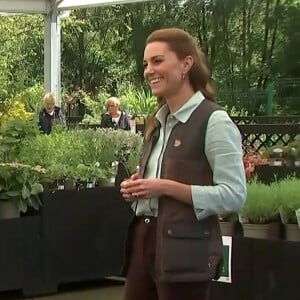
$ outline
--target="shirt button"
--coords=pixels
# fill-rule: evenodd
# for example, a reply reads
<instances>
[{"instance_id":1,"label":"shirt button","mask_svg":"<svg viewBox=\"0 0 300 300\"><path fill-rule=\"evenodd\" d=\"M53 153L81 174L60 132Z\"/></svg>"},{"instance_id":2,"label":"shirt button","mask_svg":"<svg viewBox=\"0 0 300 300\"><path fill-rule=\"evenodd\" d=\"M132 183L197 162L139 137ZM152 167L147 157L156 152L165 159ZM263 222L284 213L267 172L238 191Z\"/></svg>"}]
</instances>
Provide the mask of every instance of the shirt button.
<instances>
[{"instance_id":1,"label":"shirt button","mask_svg":"<svg viewBox=\"0 0 300 300\"><path fill-rule=\"evenodd\" d=\"M151 223L150 222L150 219L149 218L145 218L144 222L147 224Z\"/></svg>"}]
</instances>

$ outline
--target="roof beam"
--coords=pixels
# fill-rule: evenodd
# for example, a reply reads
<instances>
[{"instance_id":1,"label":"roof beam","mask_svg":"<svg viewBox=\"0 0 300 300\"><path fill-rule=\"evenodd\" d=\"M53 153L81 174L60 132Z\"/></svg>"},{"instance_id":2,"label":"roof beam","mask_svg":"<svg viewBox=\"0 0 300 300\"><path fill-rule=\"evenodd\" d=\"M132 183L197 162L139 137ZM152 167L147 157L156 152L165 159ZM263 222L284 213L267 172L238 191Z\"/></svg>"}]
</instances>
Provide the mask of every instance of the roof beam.
<instances>
[{"instance_id":1,"label":"roof beam","mask_svg":"<svg viewBox=\"0 0 300 300\"><path fill-rule=\"evenodd\" d=\"M49 1L47 0L29 0L23 1L25 0L0 0L0 10L1 12L10 13L40 13L45 14L47 11L47 9Z\"/></svg>"},{"instance_id":2,"label":"roof beam","mask_svg":"<svg viewBox=\"0 0 300 300\"><path fill-rule=\"evenodd\" d=\"M80 0L64 0L58 5L58 9L61 10L75 9L92 7L108 5L119 4L126 4L130 3L145 2L150 0L88 0L84 1Z\"/></svg>"}]
</instances>

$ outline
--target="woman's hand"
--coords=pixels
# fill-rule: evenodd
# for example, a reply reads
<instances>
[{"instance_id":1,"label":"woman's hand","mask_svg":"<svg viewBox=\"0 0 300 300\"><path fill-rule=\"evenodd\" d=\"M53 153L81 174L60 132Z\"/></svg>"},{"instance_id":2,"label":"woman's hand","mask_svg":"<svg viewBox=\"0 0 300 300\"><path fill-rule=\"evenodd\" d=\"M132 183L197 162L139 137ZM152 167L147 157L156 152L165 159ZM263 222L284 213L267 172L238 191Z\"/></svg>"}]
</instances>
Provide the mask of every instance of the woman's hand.
<instances>
[{"instance_id":1,"label":"woman's hand","mask_svg":"<svg viewBox=\"0 0 300 300\"><path fill-rule=\"evenodd\" d=\"M127 189L127 183L130 183L128 182L133 181L139 179L140 177L138 173L132 174L130 178L123 181L120 185L121 188L120 191L122 195L125 200L130 201L135 201L136 197L128 192Z\"/></svg>"},{"instance_id":2,"label":"woman's hand","mask_svg":"<svg viewBox=\"0 0 300 300\"><path fill-rule=\"evenodd\" d=\"M163 193L163 186L164 180L162 179L145 179L139 178L138 174L133 174L130 179L126 180L121 183L121 192L126 201L134 201L138 199L138 198L145 199L155 198L160 197Z\"/></svg>"}]
</instances>

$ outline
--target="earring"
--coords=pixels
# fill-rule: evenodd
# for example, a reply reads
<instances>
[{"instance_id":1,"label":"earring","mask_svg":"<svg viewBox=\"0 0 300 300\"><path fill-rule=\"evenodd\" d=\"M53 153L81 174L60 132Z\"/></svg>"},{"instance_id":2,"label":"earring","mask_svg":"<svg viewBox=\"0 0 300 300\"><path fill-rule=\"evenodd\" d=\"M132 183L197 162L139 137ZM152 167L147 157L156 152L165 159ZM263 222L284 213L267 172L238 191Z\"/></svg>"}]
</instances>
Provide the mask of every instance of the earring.
<instances>
[{"instance_id":1,"label":"earring","mask_svg":"<svg viewBox=\"0 0 300 300\"><path fill-rule=\"evenodd\" d=\"M186 75L183 71L182 75L182 79L185 80L186 76Z\"/></svg>"}]
</instances>

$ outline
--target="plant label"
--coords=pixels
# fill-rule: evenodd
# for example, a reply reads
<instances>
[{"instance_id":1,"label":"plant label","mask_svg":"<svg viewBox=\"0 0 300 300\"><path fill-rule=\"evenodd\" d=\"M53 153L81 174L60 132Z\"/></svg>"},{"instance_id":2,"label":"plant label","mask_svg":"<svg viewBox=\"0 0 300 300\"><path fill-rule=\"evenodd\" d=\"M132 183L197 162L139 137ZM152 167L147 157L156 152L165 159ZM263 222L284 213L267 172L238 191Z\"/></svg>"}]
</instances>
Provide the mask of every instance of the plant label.
<instances>
[{"instance_id":1,"label":"plant label","mask_svg":"<svg viewBox=\"0 0 300 300\"><path fill-rule=\"evenodd\" d=\"M135 120L129 120L130 128L130 129L132 133L136 133L136 124Z\"/></svg>"},{"instance_id":2,"label":"plant label","mask_svg":"<svg viewBox=\"0 0 300 300\"><path fill-rule=\"evenodd\" d=\"M245 217L241 214L238 214L238 218L240 223L242 224L246 224L249 223L249 219Z\"/></svg>"},{"instance_id":3,"label":"plant label","mask_svg":"<svg viewBox=\"0 0 300 300\"><path fill-rule=\"evenodd\" d=\"M87 183L87 188L94 188L94 184L90 182Z\"/></svg>"},{"instance_id":4,"label":"plant label","mask_svg":"<svg viewBox=\"0 0 300 300\"><path fill-rule=\"evenodd\" d=\"M288 224L288 216L286 210L282 207L280 207L279 210L281 220L282 224Z\"/></svg>"},{"instance_id":5,"label":"plant label","mask_svg":"<svg viewBox=\"0 0 300 300\"><path fill-rule=\"evenodd\" d=\"M298 225L300 229L300 209L298 209L295 211L298 224Z\"/></svg>"}]
</instances>

